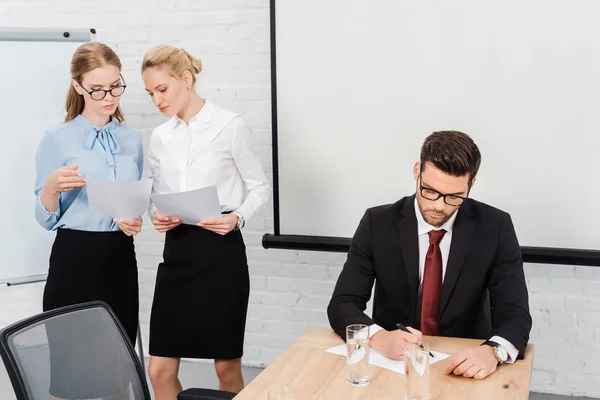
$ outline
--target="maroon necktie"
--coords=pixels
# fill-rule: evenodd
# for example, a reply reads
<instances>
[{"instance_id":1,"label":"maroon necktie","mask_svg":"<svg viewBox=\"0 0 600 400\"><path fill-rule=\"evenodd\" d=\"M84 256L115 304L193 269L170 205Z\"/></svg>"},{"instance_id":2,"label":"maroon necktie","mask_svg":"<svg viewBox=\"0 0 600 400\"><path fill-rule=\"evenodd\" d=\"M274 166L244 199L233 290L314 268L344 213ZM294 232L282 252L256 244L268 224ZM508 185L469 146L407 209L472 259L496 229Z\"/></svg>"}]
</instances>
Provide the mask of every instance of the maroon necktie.
<instances>
[{"instance_id":1,"label":"maroon necktie","mask_svg":"<svg viewBox=\"0 0 600 400\"><path fill-rule=\"evenodd\" d=\"M421 330L424 335L438 335L439 327L438 328L441 290L442 286L442 258L439 243L447 231L443 230L433 230L428 233L430 244L426 255L423 278L422 291L421 322Z\"/></svg>"}]
</instances>

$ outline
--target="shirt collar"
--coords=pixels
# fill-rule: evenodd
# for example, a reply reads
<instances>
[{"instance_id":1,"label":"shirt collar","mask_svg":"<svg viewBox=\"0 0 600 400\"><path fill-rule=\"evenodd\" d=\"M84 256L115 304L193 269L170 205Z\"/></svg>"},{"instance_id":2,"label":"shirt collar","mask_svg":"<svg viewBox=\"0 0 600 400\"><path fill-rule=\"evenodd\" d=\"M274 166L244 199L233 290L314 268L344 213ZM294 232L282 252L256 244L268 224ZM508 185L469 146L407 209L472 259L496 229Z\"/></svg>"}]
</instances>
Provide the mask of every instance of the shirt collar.
<instances>
[{"instance_id":1,"label":"shirt collar","mask_svg":"<svg viewBox=\"0 0 600 400\"><path fill-rule=\"evenodd\" d=\"M97 126L87 119L80 114L76 117L75 117L74 121L83 127L88 128L86 129L97 131L95 130L110 129L114 129L116 126L118 121L114 118L110 118L112 119L105 125L106 126L100 127Z\"/></svg>"},{"instance_id":2,"label":"shirt collar","mask_svg":"<svg viewBox=\"0 0 600 400\"><path fill-rule=\"evenodd\" d=\"M436 230L443 229L448 232L452 232L453 226L457 215L460 210L460 208L456 211L448 221L439 228L434 227L428 224L424 219L421 213L418 204L417 199L415 196L414 205L417 222L418 228L418 235L428 234L427 233L432 230Z\"/></svg>"},{"instance_id":3,"label":"shirt collar","mask_svg":"<svg viewBox=\"0 0 600 400\"><path fill-rule=\"evenodd\" d=\"M189 125L196 123L208 124L211 120L215 109L215 105L209 100L205 100L205 103L198 113L189 120ZM168 126L172 129L176 128L180 125L186 123L176 115L174 115L168 122Z\"/></svg>"}]
</instances>

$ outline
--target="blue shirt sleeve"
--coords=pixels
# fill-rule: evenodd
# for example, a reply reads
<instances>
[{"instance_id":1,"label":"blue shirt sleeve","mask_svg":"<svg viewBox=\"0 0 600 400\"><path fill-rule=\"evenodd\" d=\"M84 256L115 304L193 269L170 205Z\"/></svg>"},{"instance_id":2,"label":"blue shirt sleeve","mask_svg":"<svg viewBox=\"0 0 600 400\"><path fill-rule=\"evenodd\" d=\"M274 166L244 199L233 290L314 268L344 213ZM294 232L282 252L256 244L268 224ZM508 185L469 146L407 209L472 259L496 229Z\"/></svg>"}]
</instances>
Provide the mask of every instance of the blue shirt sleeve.
<instances>
[{"instance_id":1,"label":"blue shirt sleeve","mask_svg":"<svg viewBox=\"0 0 600 400\"><path fill-rule=\"evenodd\" d=\"M54 171L63 166L62 160L59 155L60 153L51 135L46 133L39 146L36 155L36 179L34 192L37 197L35 207L35 216L38 223L45 229L50 230L56 225L61 216L60 201L57 210L52 212L47 210L41 202L41 196L44 185L46 181Z\"/></svg>"}]
</instances>

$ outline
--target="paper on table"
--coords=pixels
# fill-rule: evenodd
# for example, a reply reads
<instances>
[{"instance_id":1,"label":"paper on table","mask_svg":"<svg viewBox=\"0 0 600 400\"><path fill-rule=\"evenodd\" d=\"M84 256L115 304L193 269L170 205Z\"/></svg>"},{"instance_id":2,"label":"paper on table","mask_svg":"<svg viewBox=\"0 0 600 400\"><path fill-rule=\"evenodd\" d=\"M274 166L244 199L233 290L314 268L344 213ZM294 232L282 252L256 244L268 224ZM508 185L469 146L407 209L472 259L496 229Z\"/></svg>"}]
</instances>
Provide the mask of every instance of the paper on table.
<instances>
[{"instance_id":1,"label":"paper on table","mask_svg":"<svg viewBox=\"0 0 600 400\"><path fill-rule=\"evenodd\" d=\"M389 359L384 356L378 351L370 347L369 364L374 365L394 371L399 373L404 374L404 361L398 361ZM347 355L346 344L341 344L343 345L336 346L326 350L327 352L345 357ZM431 351L434 356L433 359L430 355L430 365L449 357L450 355L434 351Z\"/></svg>"},{"instance_id":2,"label":"paper on table","mask_svg":"<svg viewBox=\"0 0 600 400\"><path fill-rule=\"evenodd\" d=\"M153 194L150 196L152 201L161 215L180 219L183 223L188 224L195 225L202 220L215 218L221 216L220 205L216 185L206 187L190 191L168 194Z\"/></svg>"},{"instance_id":3,"label":"paper on table","mask_svg":"<svg viewBox=\"0 0 600 400\"><path fill-rule=\"evenodd\" d=\"M88 201L89 206L93 209L113 218L117 218L134 219L140 217L146 210L149 204L149 199L152 186L152 180L148 179L137 181L119 181L117 182L101 180L87 177L86 182Z\"/></svg>"}]
</instances>

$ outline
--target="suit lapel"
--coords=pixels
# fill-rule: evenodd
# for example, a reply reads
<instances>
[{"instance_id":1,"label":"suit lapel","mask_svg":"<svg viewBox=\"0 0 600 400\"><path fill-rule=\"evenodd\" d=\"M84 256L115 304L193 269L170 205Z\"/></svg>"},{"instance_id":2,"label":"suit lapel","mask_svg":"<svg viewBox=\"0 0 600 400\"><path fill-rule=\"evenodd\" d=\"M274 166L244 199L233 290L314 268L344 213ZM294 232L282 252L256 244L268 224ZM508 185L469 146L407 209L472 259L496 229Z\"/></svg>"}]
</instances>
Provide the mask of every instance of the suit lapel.
<instances>
[{"instance_id":1,"label":"suit lapel","mask_svg":"<svg viewBox=\"0 0 600 400\"><path fill-rule=\"evenodd\" d=\"M419 251L417 227L417 222L414 207L415 195L407 198L398 222L398 231L404 265L408 280L410 291L410 297L412 302L411 309L416 309L419 283Z\"/></svg>"},{"instance_id":2,"label":"suit lapel","mask_svg":"<svg viewBox=\"0 0 600 400\"><path fill-rule=\"evenodd\" d=\"M475 227L475 221L472 215L472 210L468 199L461 208L456 218L453 228L451 245L443 283L440 304L440 317L444 311L461 271L470 248Z\"/></svg>"}]
</instances>

